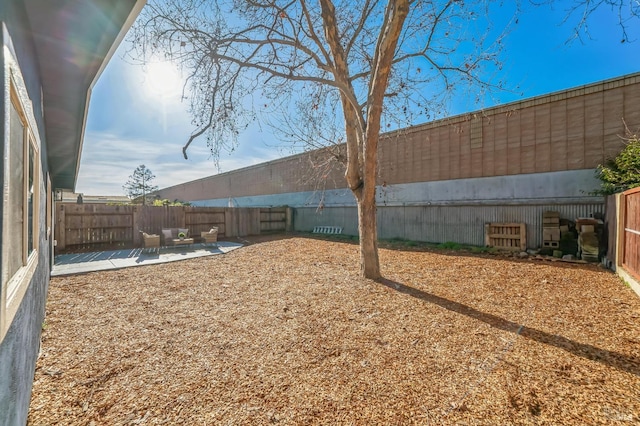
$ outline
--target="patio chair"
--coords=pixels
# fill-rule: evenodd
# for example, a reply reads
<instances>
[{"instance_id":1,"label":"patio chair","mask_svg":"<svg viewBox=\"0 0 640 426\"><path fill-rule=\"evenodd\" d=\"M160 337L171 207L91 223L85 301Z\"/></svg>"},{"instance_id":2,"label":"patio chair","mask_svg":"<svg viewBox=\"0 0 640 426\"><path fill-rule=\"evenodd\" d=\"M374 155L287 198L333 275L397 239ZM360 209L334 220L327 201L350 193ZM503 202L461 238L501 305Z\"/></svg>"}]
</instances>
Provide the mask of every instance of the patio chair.
<instances>
[{"instance_id":1,"label":"patio chair","mask_svg":"<svg viewBox=\"0 0 640 426\"><path fill-rule=\"evenodd\" d=\"M154 249L154 248L159 250L160 246L160 236L155 234L147 234L146 232L140 231L142 235L143 243L143 249L148 251L150 249Z\"/></svg>"},{"instance_id":2,"label":"patio chair","mask_svg":"<svg viewBox=\"0 0 640 426\"><path fill-rule=\"evenodd\" d=\"M201 232L201 238L203 243L206 244L212 244L217 245L217 241L218 229L217 227L213 227L208 231Z\"/></svg>"}]
</instances>

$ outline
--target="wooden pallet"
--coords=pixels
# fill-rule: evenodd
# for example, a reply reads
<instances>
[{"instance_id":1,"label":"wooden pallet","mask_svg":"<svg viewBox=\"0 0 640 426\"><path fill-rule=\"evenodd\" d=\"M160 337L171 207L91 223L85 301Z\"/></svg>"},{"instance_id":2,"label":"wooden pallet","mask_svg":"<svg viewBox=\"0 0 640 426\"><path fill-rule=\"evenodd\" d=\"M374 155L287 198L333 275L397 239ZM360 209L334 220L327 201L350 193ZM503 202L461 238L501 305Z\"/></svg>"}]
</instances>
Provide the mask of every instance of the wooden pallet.
<instances>
[{"instance_id":1,"label":"wooden pallet","mask_svg":"<svg viewBox=\"0 0 640 426\"><path fill-rule=\"evenodd\" d=\"M485 226L485 245L491 247L507 250L522 251L526 251L526 224L522 223L487 223Z\"/></svg>"}]
</instances>

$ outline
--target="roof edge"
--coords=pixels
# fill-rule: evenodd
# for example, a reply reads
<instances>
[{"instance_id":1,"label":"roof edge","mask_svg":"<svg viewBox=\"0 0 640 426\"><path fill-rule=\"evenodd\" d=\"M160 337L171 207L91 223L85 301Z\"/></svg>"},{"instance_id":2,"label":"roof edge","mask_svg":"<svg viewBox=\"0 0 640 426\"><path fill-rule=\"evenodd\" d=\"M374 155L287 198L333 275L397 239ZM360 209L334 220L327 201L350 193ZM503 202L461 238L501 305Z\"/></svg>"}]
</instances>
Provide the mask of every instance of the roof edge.
<instances>
[{"instance_id":1,"label":"roof edge","mask_svg":"<svg viewBox=\"0 0 640 426\"><path fill-rule=\"evenodd\" d=\"M146 4L147 0L136 0L135 6L131 10L126 20L121 29L104 58L100 66L90 84L87 90L87 94L84 108L78 148L73 183L72 188L65 188L75 192L79 172L86 129L86 125L92 92L93 88L124 38Z\"/></svg>"}]
</instances>

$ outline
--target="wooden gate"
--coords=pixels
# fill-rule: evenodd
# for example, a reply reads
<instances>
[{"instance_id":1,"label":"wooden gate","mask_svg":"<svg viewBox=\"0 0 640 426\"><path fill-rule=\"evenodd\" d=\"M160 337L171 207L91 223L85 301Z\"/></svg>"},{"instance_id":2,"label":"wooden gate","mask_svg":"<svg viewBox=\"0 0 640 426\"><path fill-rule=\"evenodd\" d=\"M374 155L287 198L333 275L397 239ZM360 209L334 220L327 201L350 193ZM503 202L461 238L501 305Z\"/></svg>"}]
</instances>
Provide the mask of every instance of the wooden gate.
<instances>
[{"instance_id":1,"label":"wooden gate","mask_svg":"<svg viewBox=\"0 0 640 426\"><path fill-rule=\"evenodd\" d=\"M640 280L640 187L629 190L623 193L624 205L624 238L622 260L622 264L626 271L627 271L637 279Z\"/></svg>"}]
</instances>

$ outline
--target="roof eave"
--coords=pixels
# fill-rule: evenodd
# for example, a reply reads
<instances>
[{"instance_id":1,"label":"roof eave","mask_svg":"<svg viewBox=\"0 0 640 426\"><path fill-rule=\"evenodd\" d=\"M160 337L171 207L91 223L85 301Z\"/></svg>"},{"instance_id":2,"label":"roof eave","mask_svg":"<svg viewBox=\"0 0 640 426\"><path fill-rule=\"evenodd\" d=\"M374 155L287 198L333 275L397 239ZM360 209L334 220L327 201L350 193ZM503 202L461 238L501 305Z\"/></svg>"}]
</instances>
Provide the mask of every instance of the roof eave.
<instances>
[{"instance_id":1,"label":"roof eave","mask_svg":"<svg viewBox=\"0 0 640 426\"><path fill-rule=\"evenodd\" d=\"M74 190L78 174L91 91L103 70L145 4L147 0L76 0L71 2L63 0L49 0L45 2L37 0L26 0L25 4L34 36L42 84L46 141L51 179L54 188Z\"/></svg>"}]
</instances>

